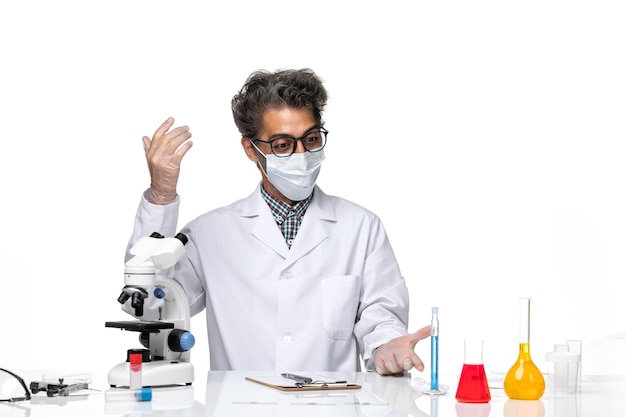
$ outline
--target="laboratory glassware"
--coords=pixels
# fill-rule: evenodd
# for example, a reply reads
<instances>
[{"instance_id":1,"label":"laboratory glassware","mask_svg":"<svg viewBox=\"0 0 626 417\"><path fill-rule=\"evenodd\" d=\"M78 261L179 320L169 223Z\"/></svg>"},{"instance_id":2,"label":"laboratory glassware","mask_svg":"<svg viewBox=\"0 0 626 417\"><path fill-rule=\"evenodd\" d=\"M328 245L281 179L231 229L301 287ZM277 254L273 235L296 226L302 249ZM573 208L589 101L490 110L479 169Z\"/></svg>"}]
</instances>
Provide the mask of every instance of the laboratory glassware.
<instances>
[{"instance_id":1,"label":"laboratory glassware","mask_svg":"<svg viewBox=\"0 0 626 417\"><path fill-rule=\"evenodd\" d=\"M432 315L430 331L431 347L431 372L430 389L424 392L424 393L432 396L443 395L447 393L447 387L440 387L439 382L439 328L438 307L431 307Z\"/></svg>"},{"instance_id":2,"label":"laboratory glassware","mask_svg":"<svg viewBox=\"0 0 626 417\"><path fill-rule=\"evenodd\" d=\"M439 382L439 328L438 307L431 307L432 315L430 332L431 346L431 374L430 389L424 392L429 395L443 395L447 393L447 389L440 389Z\"/></svg>"},{"instance_id":3,"label":"laboratory glassware","mask_svg":"<svg viewBox=\"0 0 626 417\"><path fill-rule=\"evenodd\" d=\"M562 394L575 393L577 389L578 366L580 361L580 354L573 352L569 352L569 344L555 344L553 352L548 352L545 357L546 361L553 363L553 370L548 376L548 380L550 388L549 391L554 394Z\"/></svg>"},{"instance_id":4,"label":"laboratory glassware","mask_svg":"<svg viewBox=\"0 0 626 417\"><path fill-rule=\"evenodd\" d=\"M517 359L505 376L504 383L504 390L509 399L528 400L537 400L543 395L545 388L545 381L542 374L532 360L530 352L530 298L519 298L519 353Z\"/></svg>"},{"instance_id":5,"label":"laboratory glassware","mask_svg":"<svg viewBox=\"0 0 626 417\"><path fill-rule=\"evenodd\" d=\"M491 398L488 382L484 368L483 357L483 340L464 340L464 362L455 397L457 401L468 403L488 403Z\"/></svg>"},{"instance_id":6,"label":"laboratory glassware","mask_svg":"<svg viewBox=\"0 0 626 417\"><path fill-rule=\"evenodd\" d=\"M430 337L431 335L431 390L439 390L438 370L439 330L438 311L438 307L432 307L432 315Z\"/></svg>"}]
</instances>

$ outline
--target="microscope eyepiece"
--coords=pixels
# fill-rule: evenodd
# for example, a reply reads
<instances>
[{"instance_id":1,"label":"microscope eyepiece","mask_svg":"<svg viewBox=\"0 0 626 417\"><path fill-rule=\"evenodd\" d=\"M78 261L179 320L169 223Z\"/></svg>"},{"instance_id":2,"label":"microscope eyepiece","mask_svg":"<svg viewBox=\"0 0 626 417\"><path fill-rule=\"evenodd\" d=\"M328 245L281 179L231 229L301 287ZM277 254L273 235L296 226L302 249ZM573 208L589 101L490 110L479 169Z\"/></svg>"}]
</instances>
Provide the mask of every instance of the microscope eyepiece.
<instances>
[{"instance_id":1,"label":"microscope eyepiece","mask_svg":"<svg viewBox=\"0 0 626 417\"><path fill-rule=\"evenodd\" d=\"M188 241L188 239L186 235L182 233L179 233L174 236L184 244L182 245L186 245Z\"/></svg>"}]
</instances>

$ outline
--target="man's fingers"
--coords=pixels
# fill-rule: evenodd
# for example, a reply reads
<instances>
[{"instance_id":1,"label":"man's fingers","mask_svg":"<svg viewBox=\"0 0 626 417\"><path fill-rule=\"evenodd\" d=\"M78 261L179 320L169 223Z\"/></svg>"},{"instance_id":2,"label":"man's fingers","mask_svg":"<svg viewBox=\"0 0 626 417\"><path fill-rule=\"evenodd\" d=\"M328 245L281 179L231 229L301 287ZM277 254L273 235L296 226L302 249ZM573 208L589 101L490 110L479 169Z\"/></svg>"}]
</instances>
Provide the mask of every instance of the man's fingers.
<instances>
[{"instance_id":1,"label":"man's fingers","mask_svg":"<svg viewBox=\"0 0 626 417\"><path fill-rule=\"evenodd\" d=\"M416 356L410 358L408 357L403 360L401 364L396 360L395 356L391 357L385 358L376 362L376 370L380 375L396 374L405 371L409 371L414 368L420 371L424 370L424 365L422 361Z\"/></svg>"},{"instance_id":2,"label":"man's fingers","mask_svg":"<svg viewBox=\"0 0 626 417\"><path fill-rule=\"evenodd\" d=\"M186 152L191 148L192 144L189 140L192 136L188 126L180 126L168 131L171 126L172 118L162 124L151 139L146 136L142 137L144 150L149 159L155 161L158 159L174 157L174 162L179 162Z\"/></svg>"},{"instance_id":3,"label":"man's fingers","mask_svg":"<svg viewBox=\"0 0 626 417\"><path fill-rule=\"evenodd\" d=\"M388 357L384 359L384 364L385 374L394 374L402 371L402 369L395 359L395 356L391 356L393 357Z\"/></svg>"},{"instance_id":4,"label":"man's fingers","mask_svg":"<svg viewBox=\"0 0 626 417\"><path fill-rule=\"evenodd\" d=\"M142 139L143 146L145 154L147 155L150 149L151 145L151 140L149 137L145 136Z\"/></svg>"},{"instance_id":5,"label":"man's fingers","mask_svg":"<svg viewBox=\"0 0 626 417\"><path fill-rule=\"evenodd\" d=\"M413 355L410 357L405 357L400 363L394 353L390 353L376 361L376 369L378 373L382 375L395 374L410 370L414 368L419 369L420 365L423 370L423 364L417 355Z\"/></svg>"},{"instance_id":6,"label":"man's fingers","mask_svg":"<svg viewBox=\"0 0 626 417\"><path fill-rule=\"evenodd\" d=\"M376 369L379 374L384 375L400 372L399 367L393 354L386 354L384 355L379 355L380 357L376 361Z\"/></svg>"},{"instance_id":7,"label":"man's fingers","mask_svg":"<svg viewBox=\"0 0 626 417\"><path fill-rule=\"evenodd\" d=\"M176 152L177 155L182 159L182 158L192 146L194 142L188 141L182 144Z\"/></svg>"},{"instance_id":8,"label":"man's fingers","mask_svg":"<svg viewBox=\"0 0 626 417\"><path fill-rule=\"evenodd\" d=\"M413 347L420 341L429 337L430 335L430 326L424 326L424 327L413 333L409 335L410 341Z\"/></svg>"},{"instance_id":9,"label":"man's fingers","mask_svg":"<svg viewBox=\"0 0 626 417\"><path fill-rule=\"evenodd\" d=\"M179 126L173 129L169 133L170 136L177 139L180 136L187 136L187 138L191 136L189 132L189 126Z\"/></svg>"},{"instance_id":10,"label":"man's fingers","mask_svg":"<svg viewBox=\"0 0 626 417\"><path fill-rule=\"evenodd\" d=\"M418 330L415 334L418 335L419 339L420 340L424 339L430 336L431 327L429 326L424 326L424 327Z\"/></svg>"},{"instance_id":11,"label":"man's fingers","mask_svg":"<svg viewBox=\"0 0 626 417\"><path fill-rule=\"evenodd\" d=\"M174 118L170 117L164 121L157 129L154 134L153 137L159 136L167 132L174 122Z\"/></svg>"},{"instance_id":12,"label":"man's fingers","mask_svg":"<svg viewBox=\"0 0 626 417\"><path fill-rule=\"evenodd\" d=\"M419 371L423 371L425 366L424 365L423 361L421 360L417 354L415 354L411 359L413 367Z\"/></svg>"},{"instance_id":13,"label":"man's fingers","mask_svg":"<svg viewBox=\"0 0 626 417\"><path fill-rule=\"evenodd\" d=\"M190 138L191 134L188 126L179 126L169 131L169 129L173 126L174 120L172 117L170 117L160 125L154 133L152 139L158 141L165 137L169 143L169 141L174 142L176 148L186 140Z\"/></svg>"},{"instance_id":14,"label":"man's fingers","mask_svg":"<svg viewBox=\"0 0 626 417\"><path fill-rule=\"evenodd\" d=\"M375 351L375 368L380 375L395 374L415 368L419 371L423 371L424 365L422 361L415 352L415 347L418 341L428 338L430 335L430 326L426 326L413 333L398 337L390 341Z\"/></svg>"}]
</instances>

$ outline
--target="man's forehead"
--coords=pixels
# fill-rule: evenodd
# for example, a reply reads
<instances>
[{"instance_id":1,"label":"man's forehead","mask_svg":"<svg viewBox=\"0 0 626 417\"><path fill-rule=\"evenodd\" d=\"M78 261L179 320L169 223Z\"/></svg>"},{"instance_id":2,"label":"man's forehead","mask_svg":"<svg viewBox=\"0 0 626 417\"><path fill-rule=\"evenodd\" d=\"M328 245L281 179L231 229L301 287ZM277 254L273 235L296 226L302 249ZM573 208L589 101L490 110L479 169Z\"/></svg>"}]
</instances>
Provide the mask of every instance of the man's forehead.
<instances>
[{"instance_id":1,"label":"man's forehead","mask_svg":"<svg viewBox=\"0 0 626 417\"><path fill-rule=\"evenodd\" d=\"M295 109L286 107L279 109L270 109L264 112L263 117L263 123L259 132L265 136L287 135L290 136L301 136L316 126L316 121L312 112L308 109Z\"/></svg>"}]
</instances>

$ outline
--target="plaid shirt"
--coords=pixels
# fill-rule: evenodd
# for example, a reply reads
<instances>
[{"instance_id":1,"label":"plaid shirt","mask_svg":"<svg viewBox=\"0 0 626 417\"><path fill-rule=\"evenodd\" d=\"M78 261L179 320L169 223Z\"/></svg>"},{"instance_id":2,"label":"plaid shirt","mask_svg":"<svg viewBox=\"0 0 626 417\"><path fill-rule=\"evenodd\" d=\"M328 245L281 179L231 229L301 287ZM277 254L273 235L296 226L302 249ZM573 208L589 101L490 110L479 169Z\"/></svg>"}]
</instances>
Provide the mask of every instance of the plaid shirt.
<instances>
[{"instance_id":1,"label":"plaid shirt","mask_svg":"<svg viewBox=\"0 0 626 417\"><path fill-rule=\"evenodd\" d=\"M269 207L280 230L284 237L289 249L291 247L296 236L302 221L302 219L311 201L313 194L312 194L306 199L298 202L292 206L272 197L261 187L262 194Z\"/></svg>"}]
</instances>

